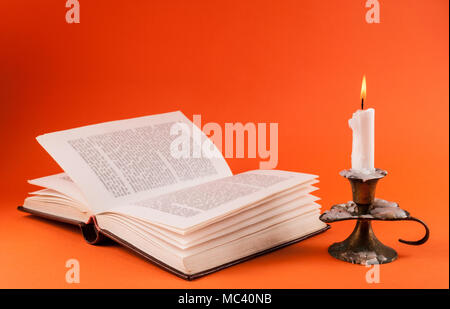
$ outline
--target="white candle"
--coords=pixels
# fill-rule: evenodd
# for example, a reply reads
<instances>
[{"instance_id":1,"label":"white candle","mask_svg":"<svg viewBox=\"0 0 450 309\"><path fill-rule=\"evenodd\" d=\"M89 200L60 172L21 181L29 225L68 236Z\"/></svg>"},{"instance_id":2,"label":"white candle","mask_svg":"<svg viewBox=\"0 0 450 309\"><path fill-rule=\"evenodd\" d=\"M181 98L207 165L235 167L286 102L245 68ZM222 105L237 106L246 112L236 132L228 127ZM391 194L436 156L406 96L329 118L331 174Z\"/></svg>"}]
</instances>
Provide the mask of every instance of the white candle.
<instances>
[{"instance_id":1,"label":"white candle","mask_svg":"<svg viewBox=\"0 0 450 309\"><path fill-rule=\"evenodd\" d=\"M349 121L349 125L353 131L353 142L351 160L352 158L352 169L367 173L374 171L374 122L375 112L373 108L362 110L357 110Z\"/></svg>"},{"instance_id":2,"label":"white candle","mask_svg":"<svg viewBox=\"0 0 450 309\"><path fill-rule=\"evenodd\" d=\"M374 149L375 145L374 140L374 130L375 132L374 124L375 112L373 108L363 109L357 110L349 121L349 125L353 132L352 156L351 154L352 162L352 170L368 173L374 171ZM366 86L365 77L364 77L361 91L362 107L366 96Z\"/></svg>"}]
</instances>

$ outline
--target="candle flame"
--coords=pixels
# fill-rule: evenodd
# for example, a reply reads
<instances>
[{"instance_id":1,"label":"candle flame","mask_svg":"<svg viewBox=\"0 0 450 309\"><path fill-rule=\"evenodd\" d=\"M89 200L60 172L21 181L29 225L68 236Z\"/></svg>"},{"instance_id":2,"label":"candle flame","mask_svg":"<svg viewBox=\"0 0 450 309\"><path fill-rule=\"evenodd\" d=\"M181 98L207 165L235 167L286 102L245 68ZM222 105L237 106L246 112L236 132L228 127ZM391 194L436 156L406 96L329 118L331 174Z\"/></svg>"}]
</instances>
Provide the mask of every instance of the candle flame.
<instances>
[{"instance_id":1,"label":"candle flame","mask_svg":"<svg viewBox=\"0 0 450 309\"><path fill-rule=\"evenodd\" d=\"M366 99L366 77L364 74L362 82L361 95L361 97L360 98L364 100Z\"/></svg>"}]
</instances>

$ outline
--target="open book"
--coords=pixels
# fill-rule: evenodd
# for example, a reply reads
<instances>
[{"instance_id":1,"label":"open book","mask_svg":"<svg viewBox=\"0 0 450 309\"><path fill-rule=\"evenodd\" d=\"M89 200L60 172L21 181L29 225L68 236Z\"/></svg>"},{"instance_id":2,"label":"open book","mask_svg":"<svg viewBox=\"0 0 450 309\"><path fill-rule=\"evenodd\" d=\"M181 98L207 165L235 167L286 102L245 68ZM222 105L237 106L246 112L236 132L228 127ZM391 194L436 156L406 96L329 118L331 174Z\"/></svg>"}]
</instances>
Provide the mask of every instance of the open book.
<instances>
[{"instance_id":1,"label":"open book","mask_svg":"<svg viewBox=\"0 0 450 309\"><path fill-rule=\"evenodd\" d=\"M192 279L297 241L326 230L327 226L319 220L320 207L311 193L316 190L317 176L307 174L275 170L255 170L233 176L225 160L211 141L180 112L103 123L42 135L36 139L61 167L65 173L30 180L31 184L45 188L30 193L20 210L57 220L80 225L85 239L90 243L95 244L105 237L111 238L155 263L185 279ZM171 129L178 124L184 124L192 128L188 133L190 146L199 143L209 148L210 156L173 156L173 142L176 137Z\"/></svg>"}]
</instances>

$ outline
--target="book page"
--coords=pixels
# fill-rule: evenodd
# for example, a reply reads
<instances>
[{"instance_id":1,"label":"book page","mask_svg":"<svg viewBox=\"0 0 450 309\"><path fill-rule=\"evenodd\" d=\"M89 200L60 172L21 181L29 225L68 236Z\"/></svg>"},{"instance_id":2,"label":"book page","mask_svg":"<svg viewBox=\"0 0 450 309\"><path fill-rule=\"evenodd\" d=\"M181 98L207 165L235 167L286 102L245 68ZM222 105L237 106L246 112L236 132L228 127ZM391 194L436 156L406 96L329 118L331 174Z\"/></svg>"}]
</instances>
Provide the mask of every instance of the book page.
<instances>
[{"instance_id":1,"label":"book page","mask_svg":"<svg viewBox=\"0 0 450 309\"><path fill-rule=\"evenodd\" d=\"M163 114L103 123L37 136L38 141L76 184L82 192L90 206L95 213L107 210L120 205L128 204L147 199L170 192L232 175L231 171L220 153L211 141L180 112ZM196 157L192 155L176 158L171 150L172 143L178 136L170 133L175 124L183 124L191 129L188 133L189 144L193 150L207 142L210 149L214 152L215 156L211 158L203 156Z\"/></svg>"},{"instance_id":2,"label":"book page","mask_svg":"<svg viewBox=\"0 0 450 309\"><path fill-rule=\"evenodd\" d=\"M68 175L64 173L60 173L58 174L52 175L31 180L28 180L28 183L56 191L77 201L84 205L84 206L88 206L88 203L82 193L78 187Z\"/></svg>"},{"instance_id":3,"label":"book page","mask_svg":"<svg viewBox=\"0 0 450 309\"><path fill-rule=\"evenodd\" d=\"M253 212L255 209L257 213L253 215L249 212L246 212L241 215L231 217L227 220L223 220L209 226L186 235L181 235L152 225L146 224L142 221L135 220L127 216L117 214L101 215L97 216L99 225L106 220L103 218L113 219L129 225L130 230L148 234L161 239L174 246L184 249L206 241L226 235L251 225L257 224L263 220L275 217L283 213L286 213L295 209L312 209L316 210L321 206L313 201L318 199L311 195L307 195L302 198L292 200L284 204L275 207L267 211L259 212L259 206L249 211Z\"/></svg>"},{"instance_id":4,"label":"book page","mask_svg":"<svg viewBox=\"0 0 450 309\"><path fill-rule=\"evenodd\" d=\"M156 197L146 199L112 209L110 213L118 213L130 216L140 220L146 220L151 223L184 235L239 211L246 209L280 193L318 177L314 175L274 170L255 170L205 183L176 191Z\"/></svg>"}]
</instances>

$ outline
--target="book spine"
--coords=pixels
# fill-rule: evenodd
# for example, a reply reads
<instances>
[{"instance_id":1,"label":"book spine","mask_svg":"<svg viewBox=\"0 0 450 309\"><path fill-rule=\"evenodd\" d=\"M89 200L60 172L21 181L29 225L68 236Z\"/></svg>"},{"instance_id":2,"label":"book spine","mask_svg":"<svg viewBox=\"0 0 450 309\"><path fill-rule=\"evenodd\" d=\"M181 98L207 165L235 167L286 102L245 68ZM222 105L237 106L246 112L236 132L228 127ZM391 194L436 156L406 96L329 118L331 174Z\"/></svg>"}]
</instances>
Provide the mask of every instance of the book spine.
<instances>
[{"instance_id":1,"label":"book spine","mask_svg":"<svg viewBox=\"0 0 450 309\"><path fill-rule=\"evenodd\" d=\"M95 245L110 239L102 234L97 224L95 216L91 216L88 222L86 223L80 221L74 220L69 219L45 213L38 211L25 208L22 206L18 206L18 210L27 213L46 219L65 223L75 225L80 227L83 236L87 243Z\"/></svg>"},{"instance_id":2,"label":"book spine","mask_svg":"<svg viewBox=\"0 0 450 309\"><path fill-rule=\"evenodd\" d=\"M91 216L88 222L79 224L82 234L86 242L92 245L97 245L107 240L108 240L108 238L100 232L100 228L98 226L95 216Z\"/></svg>"}]
</instances>

